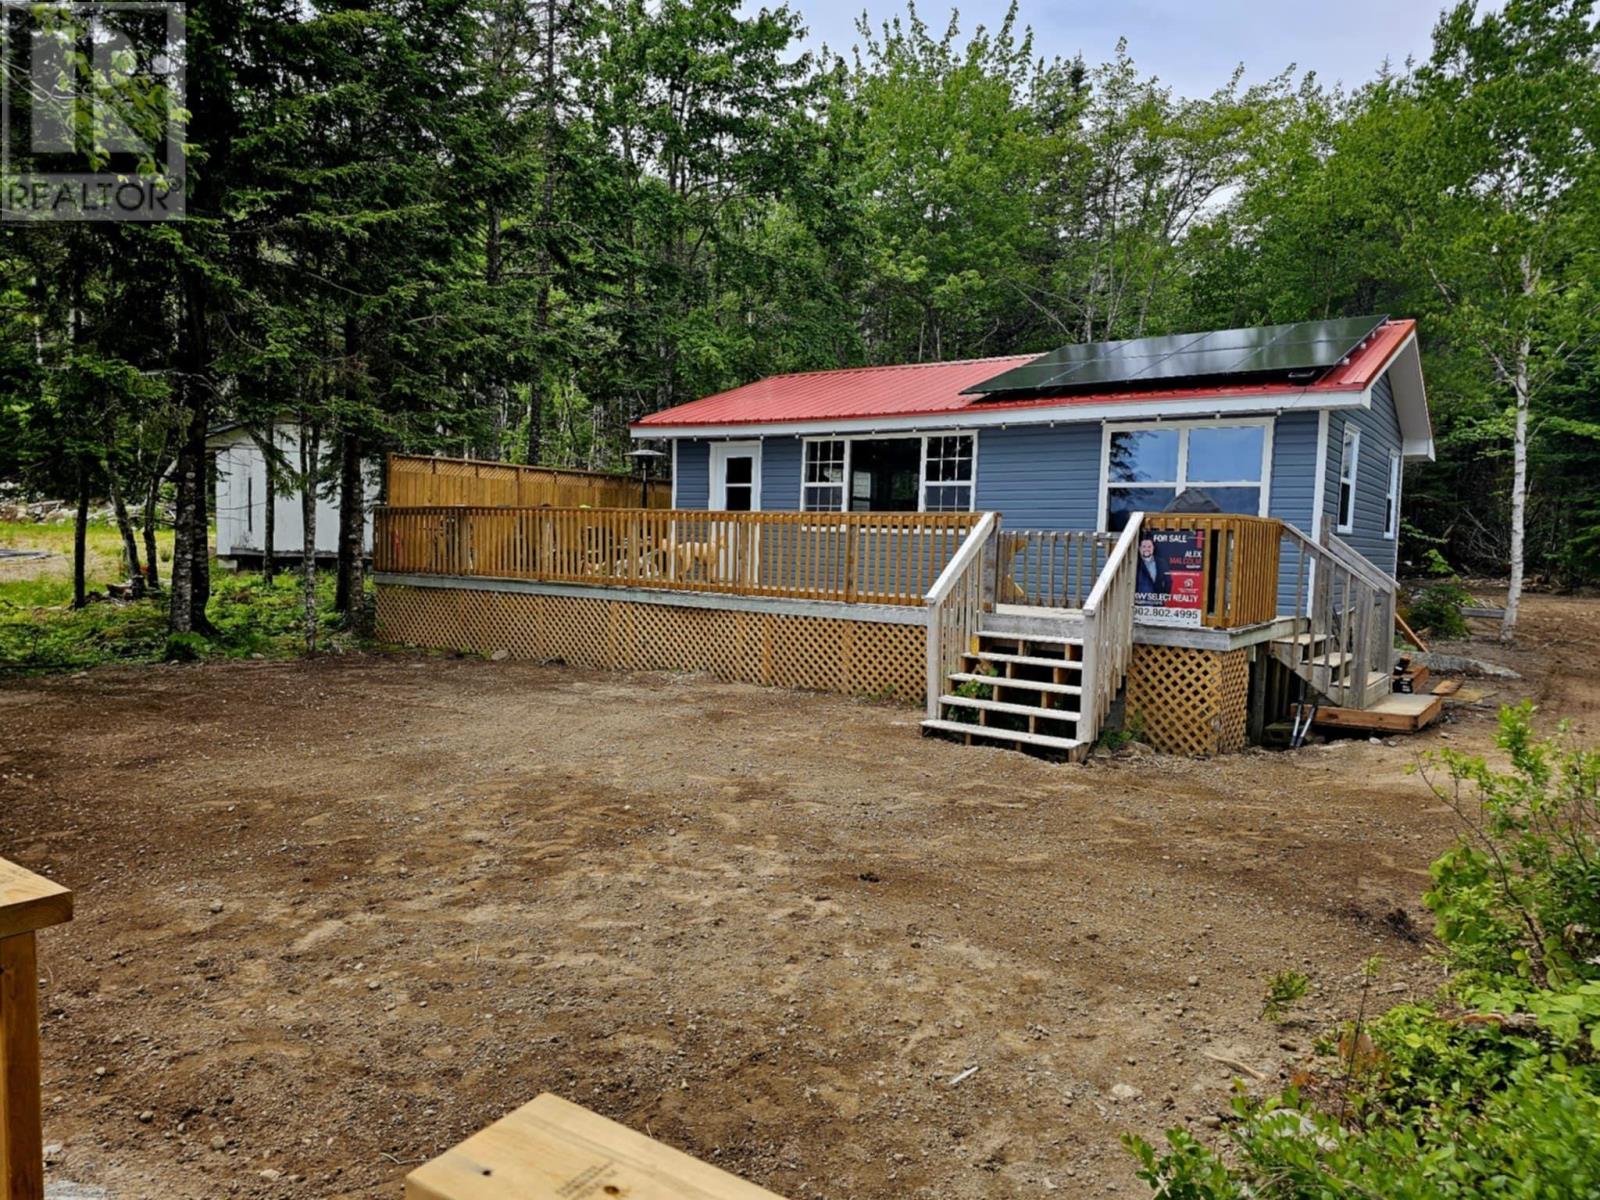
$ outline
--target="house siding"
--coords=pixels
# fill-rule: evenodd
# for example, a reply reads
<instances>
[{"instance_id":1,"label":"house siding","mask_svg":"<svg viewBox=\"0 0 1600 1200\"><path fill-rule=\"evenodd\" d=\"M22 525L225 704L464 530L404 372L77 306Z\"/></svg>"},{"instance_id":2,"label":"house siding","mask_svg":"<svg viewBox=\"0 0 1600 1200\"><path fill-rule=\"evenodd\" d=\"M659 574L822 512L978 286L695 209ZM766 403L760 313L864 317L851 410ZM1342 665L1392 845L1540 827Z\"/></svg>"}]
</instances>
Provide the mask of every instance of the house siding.
<instances>
[{"instance_id":1,"label":"house siding","mask_svg":"<svg viewBox=\"0 0 1600 1200\"><path fill-rule=\"evenodd\" d=\"M709 505L709 441L685 439L676 443L674 506L680 509L706 509Z\"/></svg>"},{"instance_id":2,"label":"house siding","mask_svg":"<svg viewBox=\"0 0 1600 1200\"><path fill-rule=\"evenodd\" d=\"M1309 537L1313 532L1316 482L1318 465L1320 410L1298 410L1279 415L1274 425L1268 515L1292 524ZM1298 551L1287 542L1283 542L1280 562L1279 587L1279 612L1293 612L1299 570Z\"/></svg>"},{"instance_id":3,"label":"house siding","mask_svg":"<svg viewBox=\"0 0 1600 1200\"><path fill-rule=\"evenodd\" d=\"M1387 372L1374 384L1371 408L1330 412L1324 514L1325 527L1386 573L1394 574L1397 563L1397 540L1384 537L1384 520L1392 454L1401 450L1402 442L1396 406ZM1340 474L1344 431L1348 423L1360 429L1360 437L1353 528L1348 534L1337 531Z\"/></svg>"},{"instance_id":4,"label":"house siding","mask_svg":"<svg viewBox=\"0 0 1600 1200\"><path fill-rule=\"evenodd\" d=\"M1001 512L1003 529L1094 530L1098 522L1102 428L1098 422L1050 427L1028 426L983 430L978 434L976 509Z\"/></svg>"},{"instance_id":5,"label":"house siding","mask_svg":"<svg viewBox=\"0 0 1600 1200\"><path fill-rule=\"evenodd\" d=\"M802 441L798 436L768 437L762 440L761 481L761 508L768 511L797 511L800 507L802 456Z\"/></svg>"}]
</instances>

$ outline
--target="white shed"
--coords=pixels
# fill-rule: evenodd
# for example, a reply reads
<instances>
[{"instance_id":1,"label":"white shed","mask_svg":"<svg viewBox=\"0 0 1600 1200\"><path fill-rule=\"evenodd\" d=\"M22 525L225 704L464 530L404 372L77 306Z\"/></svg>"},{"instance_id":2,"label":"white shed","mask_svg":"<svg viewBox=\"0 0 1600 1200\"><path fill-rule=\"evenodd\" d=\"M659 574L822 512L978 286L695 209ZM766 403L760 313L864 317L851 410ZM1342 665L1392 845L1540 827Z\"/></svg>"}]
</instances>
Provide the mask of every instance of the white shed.
<instances>
[{"instance_id":1,"label":"white shed","mask_svg":"<svg viewBox=\"0 0 1600 1200\"><path fill-rule=\"evenodd\" d=\"M216 558L237 565L259 561L264 554L267 486L266 457L254 431L238 425L220 427L208 437L208 447L215 452L215 482ZM299 488L280 484L274 499L274 558L299 558L305 549ZM320 557L336 557L338 544L338 501L336 492L317 500L315 553ZM291 469L297 469L299 461L299 425L293 422L279 422L272 431L276 446ZM365 463L366 524L363 547L370 555L372 531L371 508L377 503L382 465L374 459ZM320 449L324 459L333 447L326 441Z\"/></svg>"}]
</instances>

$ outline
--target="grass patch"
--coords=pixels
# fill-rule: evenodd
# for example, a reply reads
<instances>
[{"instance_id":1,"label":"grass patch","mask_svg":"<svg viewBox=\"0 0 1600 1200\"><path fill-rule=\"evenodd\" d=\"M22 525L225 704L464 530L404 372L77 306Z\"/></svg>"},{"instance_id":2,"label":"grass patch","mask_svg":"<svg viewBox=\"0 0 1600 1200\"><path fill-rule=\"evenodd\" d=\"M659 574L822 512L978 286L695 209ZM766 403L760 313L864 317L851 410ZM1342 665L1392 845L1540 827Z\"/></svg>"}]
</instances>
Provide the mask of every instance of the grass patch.
<instances>
[{"instance_id":1,"label":"grass patch","mask_svg":"<svg viewBox=\"0 0 1600 1200\"><path fill-rule=\"evenodd\" d=\"M166 627L167 603L165 595L132 602L95 601L79 611L70 608L71 588L51 579L16 581L0 586L0 674L83 669L109 662L136 663L172 659L184 661L255 657L276 658L294 657L304 652L301 579L291 572L268 584L258 575L214 570L208 615L217 629L216 636L185 635L169 638ZM318 572L318 649L337 651L355 648L361 640L341 627L333 606L335 580L331 572Z\"/></svg>"}]
</instances>

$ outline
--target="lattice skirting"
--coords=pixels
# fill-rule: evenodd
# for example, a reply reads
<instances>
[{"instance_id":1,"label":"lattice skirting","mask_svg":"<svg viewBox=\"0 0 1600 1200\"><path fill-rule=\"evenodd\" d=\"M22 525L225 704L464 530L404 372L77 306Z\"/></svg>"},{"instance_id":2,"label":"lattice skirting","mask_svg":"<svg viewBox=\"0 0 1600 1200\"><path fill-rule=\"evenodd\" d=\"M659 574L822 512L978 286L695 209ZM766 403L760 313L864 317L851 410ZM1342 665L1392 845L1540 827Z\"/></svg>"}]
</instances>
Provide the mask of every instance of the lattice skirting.
<instances>
[{"instance_id":1,"label":"lattice skirting","mask_svg":"<svg viewBox=\"0 0 1600 1200\"><path fill-rule=\"evenodd\" d=\"M1245 745L1249 667L1248 650L1214 651L1191 648L1135 644L1129 671L1125 703L1126 721L1142 720L1145 739L1157 749L1168 753L1205 756L1236 751Z\"/></svg>"},{"instance_id":2,"label":"lattice skirting","mask_svg":"<svg viewBox=\"0 0 1600 1200\"><path fill-rule=\"evenodd\" d=\"M548 596L464 588L429 588L384 584L377 588L378 636L395 643L487 654L504 649L513 657L564 662L593 668L706 672L732 681L922 702L925 688L925 628L914 625L684 607L582 597Z\"/></svg>"}]
</instances>

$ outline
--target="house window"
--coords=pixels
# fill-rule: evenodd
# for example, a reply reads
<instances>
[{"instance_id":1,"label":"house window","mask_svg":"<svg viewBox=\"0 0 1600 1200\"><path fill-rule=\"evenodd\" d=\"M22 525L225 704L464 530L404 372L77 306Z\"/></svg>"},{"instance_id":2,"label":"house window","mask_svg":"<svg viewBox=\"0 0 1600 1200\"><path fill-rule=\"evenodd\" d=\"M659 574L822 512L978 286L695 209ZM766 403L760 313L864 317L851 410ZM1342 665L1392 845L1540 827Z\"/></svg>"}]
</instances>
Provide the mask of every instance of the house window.
<instances>
[{"instance_id":1,"label":"house window","mask_svg":"<svg viewBox=\"0 0 1600 1200\"><path fill-rule=\"evenodd\" d=\"M802 508L807 511L842 511L847 457L847 441L841 440L807 442L805 447L804 482Z\"/></svg>"},{"instance_id":2,"label":"house window","mask_svg":"<svg viewBox=\"0 0 1600 1200\"><path fill-rule=\"evenodd\" d=\"M253 532L254 501L253 496L253 476L246 475L246 518L247 532Z\"/></svg>"},{"instance_id":3,"label":"house window","mask_svg":"<svg viewBox=\"0 0 1600 1200\"><path fill-rule=\"evenodd\" d=\"M883 438L816 439L805 442L802 489L802 508L807 511L895 512L932 511L970 511L973 501L974 436L954 434Z\"/></svg>"},{"instance_id":4,"label":"house window","mask_svg":"<svg viewBox=\"0 0 1600 1200\"><path fill-rule=\"evenodd\" d=\"M926 458L923 473L921 510L928 512L952 512L970 511L973 505L973 469L974 453L973 438L969 435L932 436L926 439Z\"/></svg>"},{"instance_id":5,"label":"house window","mask_svg":"<svg viewBox=\"0 0 1600 1200\"><path fill-rule=\"evenodd\" d=\"M1351 423L1344 426L1340 466L1337 523L1337 532L1344 533L1351 532L1354 526L1356 487L1358 472L1360 441L1360 430Z\"/></svg>"},{"instance_id":6,"label":"house window","mask_svg":"<svg viewBox=\"0 0 1600 1200\"><path fill-rule=\"evenodd\" d=\"M1384 537L1392 540L1398 535L1398 511L1402 474L1402 457L1398 451L1392 451L1390 457L1389 483L1386 499Z\"/></svg>"},{"instance_id":7,"label":"house window","mask_svg":"<svg viewBox=\"0 0 1600 1200\"><path fill-rule=\"evenodd\" d=\"M1262 516L1266 501L1267 424L1256 422L1240 424L1155 425L1112 427L1108 431L1105 472L1105 529L1121 531L1134 511L1158 512L1167 508L1184 490L1202 490L1223 512Z\"/></svg>"}]
</instances>

